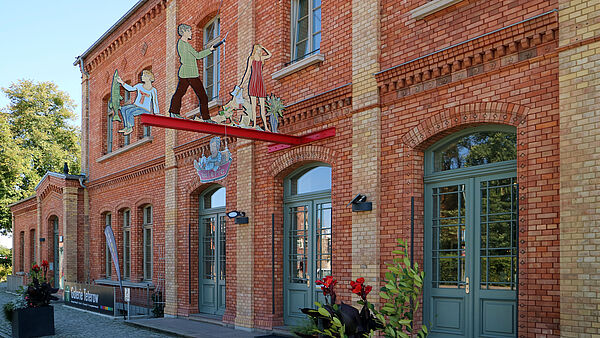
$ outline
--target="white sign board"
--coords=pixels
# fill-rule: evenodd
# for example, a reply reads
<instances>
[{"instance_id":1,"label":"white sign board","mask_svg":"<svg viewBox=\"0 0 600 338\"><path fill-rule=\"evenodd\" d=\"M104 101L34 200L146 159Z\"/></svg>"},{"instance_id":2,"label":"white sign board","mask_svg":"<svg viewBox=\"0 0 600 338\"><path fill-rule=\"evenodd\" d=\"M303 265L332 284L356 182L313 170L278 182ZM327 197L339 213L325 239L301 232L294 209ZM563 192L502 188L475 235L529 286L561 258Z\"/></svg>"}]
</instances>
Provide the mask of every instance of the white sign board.
<instances>
[{"instance_id":1,"label":"white sign board","mask_svg":"<svg viewBox=\"0 0 600 338\"><path fill-rule=\"evenodd\" d=\"M126 302L130 302L130 288L125 288L124 291L124 301Z\"/></svg>"}]
</instances>

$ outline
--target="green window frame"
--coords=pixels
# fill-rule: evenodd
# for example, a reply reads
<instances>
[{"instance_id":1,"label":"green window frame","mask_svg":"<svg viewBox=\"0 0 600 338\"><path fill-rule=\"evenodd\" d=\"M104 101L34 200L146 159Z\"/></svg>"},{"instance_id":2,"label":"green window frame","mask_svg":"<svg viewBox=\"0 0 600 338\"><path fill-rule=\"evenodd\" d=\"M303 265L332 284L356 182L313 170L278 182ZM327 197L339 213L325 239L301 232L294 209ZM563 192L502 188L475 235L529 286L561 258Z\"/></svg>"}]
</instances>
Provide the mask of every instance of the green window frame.
<instances>
[{"instance_id":1,"label":"green window frame","mask_svg":"<svg viewBox=\"0 0 600 338\"><path fill-rule=\"evenodd\" d=\"M105 239L104 243L105 249L105 272L106 278L110 278L112 275L112 259L109 247ZM111 226L112 228L112 214L110 213L106 213L105 216L105 226Z\"/></svg>"},{"instance_id":2,"label":"green window frame","mask_svg":"<svg viewBox=\"0 0 600 338\"><path fill-rule=\"evenodd\" d=\"M123 213L123 279L129 279L131 275L131 211L126 209Z\"/></svg>"},{"instance_id":3,"label":"green window frame","mask_svg":"<svg viewBox=\"0 0 600 338\"><path fill-rule=\"evenodd\" d=\"M143 266L144 280L152 280L153 272L153 234L152 230L153 226L153 210L152 206L147 206L143 208Z\"/></svg>"},{"instance_id":4,"label":"green window frame","mask_svg":"<svg viewBox=\"0 0 600 338\"><path fill-rule=\"evenodd\" d=\"M113 114L108 114L107 120L107 124L106 145L106 152L110 154L113 150Z\"/></svg>"}]
</instances>

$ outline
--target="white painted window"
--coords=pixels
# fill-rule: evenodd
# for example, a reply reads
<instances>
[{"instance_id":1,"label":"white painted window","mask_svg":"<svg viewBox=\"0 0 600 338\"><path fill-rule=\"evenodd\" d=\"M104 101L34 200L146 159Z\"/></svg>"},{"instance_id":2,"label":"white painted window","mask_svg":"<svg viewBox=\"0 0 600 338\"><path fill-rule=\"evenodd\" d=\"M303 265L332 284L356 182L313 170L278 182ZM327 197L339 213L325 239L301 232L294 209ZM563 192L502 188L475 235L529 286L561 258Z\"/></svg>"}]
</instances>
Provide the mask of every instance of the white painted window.
<instances>
[{"instance_id":1,"label":"white painted window","mask_svg":"<svg viewBox=\"0 0 600 338\"><path fill-rule=\"evenodd\" d=\"M292 0L291 13L291 27L292 55L292 62L305 58L307 56L319 53L321 40L321 0Z\"/></svg>"},{"instance_id":2,"label":"white painted window","mask_svg":"<svg viewBox=\"0 0 600 338\"><path fill-rule=\"evenodd\" d=\"M204 59L203 75L205 87L209 102L218 98L220 87L220 54L222 47L220 47ZM203 40L204 40L203 49L209 48L220 41L220 18L216 17L207 24L204 29Z\"/></svg>"}]
</instances>

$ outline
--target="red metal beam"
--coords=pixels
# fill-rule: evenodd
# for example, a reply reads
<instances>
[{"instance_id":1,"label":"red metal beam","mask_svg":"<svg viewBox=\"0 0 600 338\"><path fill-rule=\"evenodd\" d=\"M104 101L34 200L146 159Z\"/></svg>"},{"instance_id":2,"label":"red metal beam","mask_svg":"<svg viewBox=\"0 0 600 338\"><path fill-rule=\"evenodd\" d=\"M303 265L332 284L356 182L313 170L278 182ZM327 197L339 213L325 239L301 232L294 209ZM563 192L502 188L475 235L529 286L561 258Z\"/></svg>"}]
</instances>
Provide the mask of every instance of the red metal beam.
<instances>
[{"instance_id":1,"label":"red metal beam","mask_svg":"<svg viewBox=\"0 0 600 338\"><path fill-rule=\"evenodd\" d=\"M228 126L223 125L170 117L148 114L142 114L139 121L144 125L197 132L216 135L230 136L238 138L256 140L276 143L278 144L269 146L269 152L280 150L294 146L308 143L325 138L335 136L335 128L331 128L301 136L297 136L261 131L253 129Z\"/></svg>"}]
</instances>

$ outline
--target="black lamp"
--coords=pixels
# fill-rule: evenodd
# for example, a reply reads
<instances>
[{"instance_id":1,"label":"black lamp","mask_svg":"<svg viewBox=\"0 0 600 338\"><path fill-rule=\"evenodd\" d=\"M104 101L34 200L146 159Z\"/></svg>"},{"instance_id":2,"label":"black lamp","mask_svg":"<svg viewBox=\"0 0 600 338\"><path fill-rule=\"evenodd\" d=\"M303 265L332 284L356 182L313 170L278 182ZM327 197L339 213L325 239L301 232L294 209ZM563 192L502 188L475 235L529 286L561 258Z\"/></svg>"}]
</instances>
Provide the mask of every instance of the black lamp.
<instances>
[{"instance_id":1,"label":"black lamp","mask_svg":"<svg viewBox=\"0 0 600 338\"><path fill-rule=\"evenodd\" d=\"M230 219L234 219L234 223L237 224L247 224L250 222L249 221L248 217L245 216L245 212L235 210L233 211L227 212L226 214Z\"/></svg>"},{"instance_id":2,"label":"black lamp","mask_svg":"<svg viewBox=\"0 0 600 338\"><path fill-rule=\"evenodd\" d=\"M352 199L348 205L348 206L352 205L352 211L354 212L367 211L371 211L372 209L372 202L366 202L367 196L359 193Z\"/></svg>"}]
</instances>

